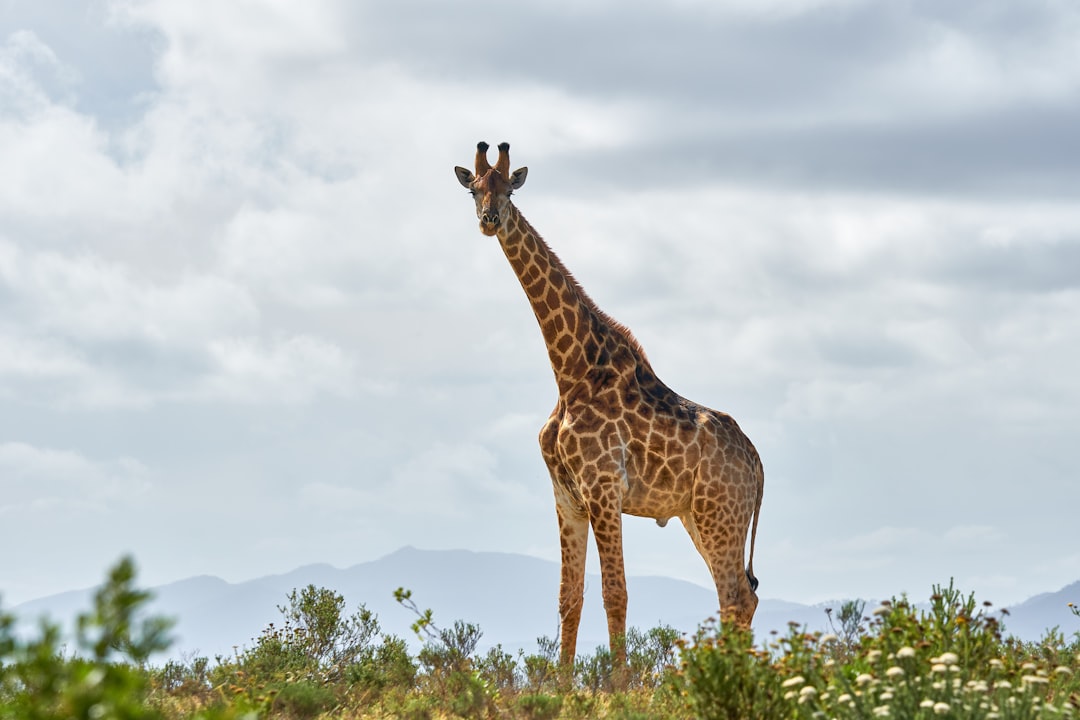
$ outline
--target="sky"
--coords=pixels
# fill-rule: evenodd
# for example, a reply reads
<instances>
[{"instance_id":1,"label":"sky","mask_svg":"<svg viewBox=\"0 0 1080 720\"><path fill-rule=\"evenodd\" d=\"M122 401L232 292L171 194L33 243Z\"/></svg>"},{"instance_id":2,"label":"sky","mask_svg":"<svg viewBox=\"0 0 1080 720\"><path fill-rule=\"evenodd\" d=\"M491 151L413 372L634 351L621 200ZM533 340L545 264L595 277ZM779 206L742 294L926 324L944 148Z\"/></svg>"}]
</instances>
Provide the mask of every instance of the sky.
<instances>
[{"instance_id":1,"label":"sky","mask_svg":"<svg viewBox=\"0 0 1080 720\"><path fill-rule=\"evenodd\" d=\"M4 606L97 583L120 555L133 554L146 586L208 573L236 582L319 562L347 568L404 547L505 551L558 560L553 496L536 437L557 396L537 322L496 241L479 233L473 203L454 178L454 165L470 166L477 141L511 142L511 165L531 171L514 200L603 310L634 330L660 378L683 396L733 415L761 452L767 476L754 564L762 597L804 602L909 594L921 600L948 580L1000 606L1080 580L1078 449L1080 414L1080 6L1072 0L668 0L664 2L435 0L188 3L165 0L0 0L0 592ZM680 525L625 519L627 573L677 577L710 586L707 569Z\"/></svg>"}]
</instances>

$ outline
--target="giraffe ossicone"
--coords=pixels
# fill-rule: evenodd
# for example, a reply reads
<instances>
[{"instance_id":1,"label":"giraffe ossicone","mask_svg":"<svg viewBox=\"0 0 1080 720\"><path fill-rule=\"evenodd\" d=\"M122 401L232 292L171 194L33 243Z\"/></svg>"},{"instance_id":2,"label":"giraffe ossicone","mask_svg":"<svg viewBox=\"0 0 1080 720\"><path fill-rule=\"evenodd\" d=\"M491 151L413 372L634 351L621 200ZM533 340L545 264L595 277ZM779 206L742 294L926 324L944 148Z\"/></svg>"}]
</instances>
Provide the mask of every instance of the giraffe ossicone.
<instances>
[{"instance_id":1,"label":"giraffe ossicone","mask_svg":"<svg viewBox=\"0 0 1080 720\"><path fill-rule=\"evenodd\" d=\"M500 143L496 165L488 164L488 143L477 144L474 171L456 166L455 176L473 196L482 233L496 236L531 305L543 335L558 390L558 402L539 434L541 451L553 484L561 547L560 616L560 659L563 664L573 663L583 600L586 551L590 527L596 542L601 565L602 591L612 651L618 664L625 665L626 587L622 537L622 514L653 518L662 528L671 517L679 517L715 581L722 620L749 627L758 603L752 559L765 477L757 450L730 416L682 398L657 378L641 346L628 329L600 310L511 201L510 196L526 182L527 167L510 172L509 144Z\"/></svg>"}]
</instances>

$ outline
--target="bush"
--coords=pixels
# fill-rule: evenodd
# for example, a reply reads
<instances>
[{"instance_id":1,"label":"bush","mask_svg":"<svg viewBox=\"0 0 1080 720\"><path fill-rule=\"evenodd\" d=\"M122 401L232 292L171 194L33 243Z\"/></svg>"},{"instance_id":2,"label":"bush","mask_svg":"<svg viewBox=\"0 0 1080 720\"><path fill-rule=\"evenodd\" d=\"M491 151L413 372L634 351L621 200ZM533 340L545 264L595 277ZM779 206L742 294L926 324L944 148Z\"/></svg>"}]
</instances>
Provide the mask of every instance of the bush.
<instances>
[{"instance_id":1,"label":"bush","mask_svg":"<svg viewBox=\"0 0 1080 720\"><path fill-rule=\"evenodd\" d=\"M674 669L677 643L682 633L669 626L665 625L652 628L643 633L635 627L629 628L626 635L626 642L628 665L628 687L648 688L656 686L670 670Z\"/></svg>"},{"instance_id":2,"label":"bush","mask_svg":"<svg viewBox=\"0 0 1080 720\"><path fill-rule=\"evenodd\" d=\"M301 680L295 682L282 684L279 688L271 703L271 710L283 712L287 717L299 720L308 720L336 706L336 698L333 690L314 682L306 680Z\"/></svg>"},{"instance_id":3,"label":"bush","mask_svg":"<svg viewBox=\"0 0 1080 720\"><path fill-rule=\"evenodd\" d=\"M376 616L363 605L352 615L344 615L345 601L343 596L331 590L309 585L300 591L292 590L287 597L289 605L277 607L284 617L284 626L279 628L271 623L257 639L255 647L244 652L239 659L240 665L249 673L268 678L293 675L325 683L337 682L343 678L348 667L368 659L372 653L371 641L380 633Z\"/></svg>"},{"instance_id":4,"label":"bush","mask_svg":"<svg viewBox=\"0 0 1080 720\"><path fill-rule=\"evenodd\" d=\"M538 638L539 654L513 656L497 646L478 656L479 627L459 621L444 631L433 624L431 610L420 613L416 631L428 641L415 659L401 639L380 635L376 618L364 609L345 617L341 595L311 586L289 594L282 627L269 626L252 647L231 660L199 658L149 667L150 654L167 646L165 619L139 617L149 595L134 588L134 566L126 559L116 566L95 596L93 609L79 617L73 655L66 654L58 627L45 622L31 640L15 637L13 617L0 611L0 720L134 720L153 719L228 720L281 719L400 717L409 719L522 717L534 720L681 718L847 719L884 717L1034 720L1080 716L1080 632L1068 639L1056 628L1034 644L1005 637L1001 614L953 587L935 587L926 609L917 608L905 597L891 599L864 618L862 602L845 603L837 617L839 634L807 633L796 624L764 646L756 646L750 632L706 622L690 640L680 640L673 628L630 629L626 635L627 667L616 670L607 647L577 658L573 675L558 672L556 641ZM624 672L626 691L612 692L612 679Z\"/></svg>"},{"instance_id":5,"label":"bush","mask_svg":"<svg viewBox=\"0 0 1080 720\"><path fill-rule=\"evenodd\" d=\"M418 668L409 654L406 644L402 639L392 636L384 636L382 644L353 664L349 666L346 675L346 682L357 685L364 689L371 690L378 694L392 687L411 689L414 685Z\"/></svg>"},{"instance_id":6,"label":"bush","mask_svg":"<svg viewBox=\"0 0 1080 720\"><path fill-rule=\"evenodd\" d=\"M714 621L705 623L696 633L691 643L680 642L681 668L669 678L674 690L682 696L696 718L739 720L746 718L782 718L788 708L782 697L781 677L771 665L769 652L755 648L751 632L731 625L717 626Z\"/></svg>"},{"instance_id":7,"label":"bush","mask_svg":"<svg viewBox=\"0 0 1080 720\"><path fill-rule=\"evenodd\" d=\"M156 718L158 713L147 706L148 678L142 670L152 653L167 648L166 632L172 623L156 616L138 622L137 615L150 595L134 588L135 564L126 557L110 570L105 584L95 593L93 610L77 617L77 656L63 657L60 627L47 621L41 624L38 637L24 641L14 636L14 617L0 613L0 719L24 720L83 719L87 720Z\"/></svg>"},{"instance_id":8,"label":"bush","mask_svg":"<svg viewBox=\"0 0 1080 720\"><path fill-rule=\"evenodd\" d=\"M538 693L522 695L517 698L515 705L522 715L529 720L554 720L560 713L564 700L559 696Z\"/></svg>"},{"instance_id":9,"label":"bush","mask_svg":"<svg viewBox=\"0 0 1080 720\"><path fill-rule=\"evenodd\" d=\"M672 682L696 717L713 718L759 717L812 718L1009 718L1013 720L1074 716L1080 705L1080 637L1071 647L1053 630L1042 642L1031 645L1003 639L1003 625L986 604L979 606L972 595L965 596L951 584L947 587L935 587L928 610L918 611L906 598L892 599L874 611L869 625L850 638L801 632L797 626L767 649L754 647L749 632L705 627L682 650L682 667Z\"/></svg>"}]
</instances>

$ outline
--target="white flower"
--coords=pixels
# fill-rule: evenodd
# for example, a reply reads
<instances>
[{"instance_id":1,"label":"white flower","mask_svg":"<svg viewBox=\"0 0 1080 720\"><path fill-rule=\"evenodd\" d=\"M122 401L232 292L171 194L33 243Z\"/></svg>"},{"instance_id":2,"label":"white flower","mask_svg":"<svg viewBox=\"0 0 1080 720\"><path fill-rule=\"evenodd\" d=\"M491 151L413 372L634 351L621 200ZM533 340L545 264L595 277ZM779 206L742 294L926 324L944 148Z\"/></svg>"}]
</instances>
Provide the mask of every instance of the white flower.
<instances>
[{"instance_id":1,"label":"white flower","mask_svg":"<svg viewBox=\"0 0 1080 720\"><path fill-rule=\"evenodd\" d=\"M900 677L904 675L904 670L898 666L894 666L887 669L885 675L890 678L895 678Z\"/></svg>"},{"instance_id":2,"label":"white flower","mask_svg":"<svg viewBox=\"0 0 1080 720\"><path fill-rule=\"evenodd\" d=\"M994 689L1011 689L1012 686L1010 682L1006 680L1003 680L994 682Z\"/></svg>"},{"instance_id":3,"label":"white flower","mask_svg":"<svg viewBox=\"0 0 1080 720\"><path fill-rule=\"evenodd\" d=\"M816 695L817 691L815 687L811 686L807 686L802 688L799 692L800 697L812 697Z\"/></svg>"},{"instance_id":4,"label":"white flower","mask_svg":"<svg viewBox=\"0 0 1080 720\"><path fill-rule=\"evenodd\" d=\"M851 702L852 698L850 694L845 693L840 695L837 699L837 703L843 704Z\"/></svg>"},{"instance_id":5,"label":"white flower","mask_svg":"<svg viewBox=\"0 0 1080 720\"><path fill-rule=\"evenodd\" d=\"M823 645L835 642L838 640L838 636L832 633L823 635L818 642Z\"/></svg>"},{"instance_id":6,"label":"white flower","mask_svg":"<svg viewBox=\"0 0 1080 720\"><path fill-rule=\"evenodd\" d=\"M1032 671L1036 670L1036 665L1031 662L1027 662L1022 665L1020 669L1027 671Z\"/></svg>"},{"instance_id":7,"label":"white flower","mask_svg":"<svg viewBox=\"0 0 1080 720\"><path fill-rule=\"evenodd\" d=\"M95 687L103 681L106 673L101 668L94 668L83 678L83 684L88 687Z\"/></svg>"},{"instance_id":8,"label":"white flower","mask_svg":"<svg viewBox=\"0 0 1080 720\"><path fill-rule=\"evenodd\" d=\"M947 714L951 708L949 704L944 702L938 702L934 703L932 707L935 714Z\"/></svg>"},{"instance_id":9,"label":"white flower","mask_svg":"<svg viewBox=\"0 0 1080 720\"><path fill-rule=\"evenodd\" d=\"M1048 678L1036 675L1024 675L1021 679L1023 683L1032 684L1048 684L1049 682Z\"/></svg>"},{"instance_id":10,"label":"white flower","mask_svg":"<svg viewBox=\"0 0 1080 720\"><path fill-rule=\"evenodd\" d=\"M863 686L873 681L874 680L873 676L867 673L861 673L856 678L856 682L859 686Z\"/></svg>"},{"instance_id":11,"label":"white flower","mask_svg":"<svg viewBox=\"0 0 1080 720\"><path fill-rule=\"evenodd\" d=\"M933 708L934 704L934 701L930 699L925 699L920 702L920 708Z\"/></svg>"},{"instance_id":12,"label":"white flower","mask_svg":"<svg viewBox=\"0 0 1080 720\"><path fill-rule=\"evenodd\" d=\"M989 661L989 665L996 670L1000 670L1004 668L1004 663L1000 659L994 658Z\"/></svg>"},{"instance_id":13,"label":"white flower","mask_svg":"<svg viewBox=\"0 0 1080 720\"><path fill-rule=\"evenodd\" d=\"M876 717L888 717L890 714L890 709L888 705L884 705L873 708L872 714Z\"/></svg>"},{"instance_id":14,"label":"white flower","mask_svg":"<svg viewBox=\"0 0 1080 720\"><path fill-rule=\"evenodd\" d=\"M879 700L883 701L887 701L892 700L894 696L892 692L886 691L879 696Z\"/></svg>"},{"instance_id":15,"label":"white flower","mask_svg":"<svg viewBox=\"0 0 1080 720\"><path fill-rule=\"evenodd\" d=\"M957 663L959 659L955 653L950 652L946 652L940 656L939 661L947 665L953 665Z\"/></svg>"},{"instance_id":16,"label":"white flower","mask_svg":"<svg viewBox=\"0 0 1080 720\"><path fill-rule=\"evenodd\" d=\"M873 663L877 662L880 658L882 654L880 650L873 649L869 651L867 655L868 662Z\"/></svg>"},{"instance_id":17,"label":"white flower","mask_svg":"<svg viewBox=\"0 0 1080 720\"><path fill-rule=\"evenodd\" d=\"M944 673L947 669L947 665L940 663L938 663L933 665L931 669L931 673Z\"/></svg>"},{"instance_id":18,"label":"white flower","mask_svg":"<svg viewBox=\"0 0 1080 720\"><path fill-rule=\"evenodd\" d=\"M1064 666L1060 666L1054 669L1054 673L1058 675L1068 676L1072 674L1072 670L1069 668Z\"/></svg>"},{"instance_id":19,"label":"white flower","mask_svg":"<svg viewBox=\"0 0 1080 720\"><path fill-rule=\"evenodd\" d=\"M805 683L805 679L801 676L796 676L786 680L782 683L781 687L786 688L796 687Z\"/></svg>"},{"instance_id":20,"label":"white flower","mask_svg":"<svg viewBox=\"0 0 1080 720\"><path fill-rule=\"evenodd\" d=\"M909 658L915 657L916 651L911 647L906 646L897 651L896 657L900 659Z\"/></svg>"},{"instance_id":21,"label":"white flower","mask_svg":"<svg viewBox=\"0 0 1080 720\"><path fill-rule=\"evenodd\" d=\"M890 608L885 605L881 605L873 610L872 613L875 616L882 616L887 614L890 612Z\"/></svg>"}]
</instances>

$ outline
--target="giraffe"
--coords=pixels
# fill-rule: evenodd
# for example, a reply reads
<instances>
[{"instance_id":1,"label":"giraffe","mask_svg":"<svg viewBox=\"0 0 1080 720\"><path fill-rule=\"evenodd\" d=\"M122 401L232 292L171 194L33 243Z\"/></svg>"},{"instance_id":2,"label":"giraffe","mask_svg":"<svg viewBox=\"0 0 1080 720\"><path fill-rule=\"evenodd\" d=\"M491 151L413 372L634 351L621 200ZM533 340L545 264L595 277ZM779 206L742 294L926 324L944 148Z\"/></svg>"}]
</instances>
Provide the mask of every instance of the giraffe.
<instances>
[{"instance_id":1,"label":"giraffe","mask_svg":"<svg viewBox=\"0 0 1080 720\"><path fill-rule=\"evenodd\" d=\"M558 391L557 404L539 434L540 448L553 484L561 548L560 614L560 664L573 664L582 607L588 531L592 529L601 564L602 591L611 647L617 666L625 666L626 590L622 535L622 514L654 518L662 528L672 516L679 518L708 567L716 585L722 620L748 628L758 603L753 565L753 553L764 483L763 468L755 447L729 415L698 405L676 394L657 378L644 351L629 329L601 311L509 198L526 182L527 167L510 172L509 143L501 143L495 167L488 163L486 142L477 144L474 173L456 166L456 178L474 197L482 234L497 238L532 307L545 341ZM750 536L749 564L743 566L748 531Z\"/></svg>"}]
</instances>

